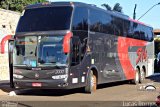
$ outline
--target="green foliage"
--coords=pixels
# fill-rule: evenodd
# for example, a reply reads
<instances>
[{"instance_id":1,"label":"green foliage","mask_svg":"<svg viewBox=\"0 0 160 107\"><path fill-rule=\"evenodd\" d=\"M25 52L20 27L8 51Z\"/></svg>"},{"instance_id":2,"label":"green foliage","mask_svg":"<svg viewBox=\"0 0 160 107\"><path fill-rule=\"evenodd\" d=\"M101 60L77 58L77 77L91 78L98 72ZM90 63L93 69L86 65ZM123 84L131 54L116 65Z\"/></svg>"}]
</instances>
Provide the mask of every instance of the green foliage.
<instances>
[{"instance_id":1,"label":"green foliage","mask_svg":"<svg viewBox=\"0 0 160 107\"><path fill-rule=\"evenodd\" d=\"M100 5L102 6L106 8L106 9L110 11L114 11L121 12L122 14L122 9L123 9L120 5L119 3L116 3L113 8L112 10L111 6L108 6L110 5L103 3L105 4Z\"/></svg>"},{"instance_id":2,"label":"green foliage","mask_svg":"<svg viewBox=\"0 0 160 107\"><path fill-rule=\"evenodd\" d=\"M114 11L117 11L122 13L122 8L119 3L116 3L113 8Z\"/></svg>"},{"instance_id":3,"label":"green foliage","mask_svg":"<svg viewBox=\"0 0 160 107\"><path fill-rule=\"evenodd\" d=\"M1 8L14 11L22 12L25 6L30 5L28 4L33 4L43 2L47 2L47 0L1 0L0 3L0 8Z\"/></svg>"},{"instance_id":4,"label":"green foliage","mask_svg":"<svg viewBox=\"0 0 160 107\"><path fill-rule=\"evenodd\" d=\"M111 11L112 9L110 8L112 7L107 4L102 4L101 6L105 7L106 9Z\"/></svg>"}]
</instances>

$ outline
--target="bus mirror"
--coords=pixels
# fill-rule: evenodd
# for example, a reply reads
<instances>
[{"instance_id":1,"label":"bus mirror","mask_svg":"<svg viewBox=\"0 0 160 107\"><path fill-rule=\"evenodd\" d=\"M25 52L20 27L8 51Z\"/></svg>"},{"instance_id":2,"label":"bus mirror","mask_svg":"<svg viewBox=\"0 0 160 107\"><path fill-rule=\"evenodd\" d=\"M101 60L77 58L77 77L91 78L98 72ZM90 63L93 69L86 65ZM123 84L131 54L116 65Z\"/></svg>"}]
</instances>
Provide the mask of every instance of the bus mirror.
<instances>
[{"instance_id":1,"label":"bus mirror","mask_svg":"<svg viewBox=\"0 0 160 107\"><path fill-rule=\"evenodd\" d=\"M69 32L64 36L63 45L63 52L65 53L69 53L70 51L70 40L72 36L72 34L73 33Z\"/></svg>"},{"instance_id":2,"label":"bus mirror","mask_svg":"<svg viewBox=\"0 0 160 107\"><path fill-rule=\"evenodd\" d=\"M8 40L12 39L12 35L7 35L2 39L1 44L1 54L4 54L5 52L5 44Z\"/></svg>"},{"instance_id":3,"label":"bus mirror","mask_svg":"<svg viewBox=\"0 0 160 107\"><path fill-rule=\"evenodd\" d=\"M8 52L11 52L12 54L13 50L14 40L9 40L8 43Z\"/></svg>"}]
</instances>

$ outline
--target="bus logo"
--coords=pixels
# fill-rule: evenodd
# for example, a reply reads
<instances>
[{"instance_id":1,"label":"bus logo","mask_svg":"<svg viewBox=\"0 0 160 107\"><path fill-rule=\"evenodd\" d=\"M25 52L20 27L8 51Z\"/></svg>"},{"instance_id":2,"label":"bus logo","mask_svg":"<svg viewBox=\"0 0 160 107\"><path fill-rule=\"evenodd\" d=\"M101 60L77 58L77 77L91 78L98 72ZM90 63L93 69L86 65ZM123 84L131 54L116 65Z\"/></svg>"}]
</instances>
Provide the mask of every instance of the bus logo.
<instances>
[{"instance_id":1,"label":"bus logo","mask_svg":"<svg viewBox=\"0 0 160 107\"><path fill-rule=\"evenodd\" d=\"M35 76L35 78L39 78L39 74L36 73Z\"/></svg>"},{"instance_id":2,"label":"bus logo","mask_svg":"<svg viewBox=\"0 0 160 107\"><path fill-rule=\"evenodd\" d=\"M144 48L138 48L137 53L138 59L137 57L136 64L138 64L139 62L143 62L147 61L147 50Z\"/></svg>"}]
</instances>

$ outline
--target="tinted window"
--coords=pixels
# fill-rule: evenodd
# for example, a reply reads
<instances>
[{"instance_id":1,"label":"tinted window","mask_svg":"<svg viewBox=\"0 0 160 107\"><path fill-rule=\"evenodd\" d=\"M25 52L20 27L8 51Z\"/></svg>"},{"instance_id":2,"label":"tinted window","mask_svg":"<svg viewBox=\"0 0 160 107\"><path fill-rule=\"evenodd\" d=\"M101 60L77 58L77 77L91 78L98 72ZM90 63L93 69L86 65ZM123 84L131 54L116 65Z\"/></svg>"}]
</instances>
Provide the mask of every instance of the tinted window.
<instances>
[{"instance_id":1,"label":"tinted window","mask_svg":"<svg viewBox=\"0 0 160 107\"><path fill-rule=\"evenodd\" d=\"M28 9L27 9L24 14L20 19L19 24L18 22L17 32L22 32L39 31L44 31L61 30L66 30L70 28L70 22L72 11L72 7L46 7L42 8Z\"/></svg>"},{"instance_id":2,"label":"tinted window","mask_svg":"<svg viewBox=\"0 0 160 107\"><path fill-rule=\"evenodd\" d=\"M132 29L130 28L131 24L131 22L126 20L124 20L123 27L123 36L132 35L131 32L132 34Z\"/></svg>"},{"instance_id":3,"label":"tinted window","mask_svg":"<svg viewBox=\"0 0 160 107\"><path fill-rule=\"evenodd\" d=\"M134 35L133 33L133 38L138 39L140 39L140 27L138 23L133 23L133 31Z\"/></svg>"},{"instance_id":4,"label":"tinted window","mask_svg":"<svg viewBox=\"0 0 160 107\"><path fill-rule=\"evenodd\" d=\"M80 52L81 49L80 48L81 46L79 37L73 37L72 40L72 52L71 50L72 54L71 52L72 60L71 62L73 63L71 65L73 66L79 64L80 63L81 51Z\"/></svg>"},{"instance_id":5,"label":"tinted window","mask_svg":"<svg viewBox=\"0 0 160 107\"><path fill-rule=\"evenodd\" d=\"M130 29L134 28L133 29L133 35L132 35L129 37L142 40L151 41L153 40L153 35L152 28L149 27L144 25L132 22L134 24L130 26Z\"/></svg>"},{"instance_id":6,"label":"tinted window","mask_svg":"<svg viewBox=\"0 0 160 107\"><path fill-rule=\"evenodd\" d=\"M38 49L38 63L41 65L48 65L61 64L65 64L67 60L67 56L68 55L64 54L63 49L63 40L64 36L40 36L38 42L39 42Z\"/></svg>"},{"instance_id":7,"label":"tinted window","mask_svg":"<svg viewBox=\"0 0 160 107\"><path fill-rule=\"evenodd\" d=\"M123 20L120 18L114 17L113 19L114 33L114 34L119 36L123 36Z\"/></svg>"},{"instance_id":8,"label":"tinted window","mask_svg":"<svg viewBox=\"0 0 160 107\"><path fill-rule=\"evenodd\" d=\"M76 8L75 9L74 13L73 22L72 29L75 30L87 30L88 32L88 10L86 8L78 7Z\"/></svg>"},{"instance_id":9,"label":"tinted window","mask_svg":"<svg viewBox=\"0 0 160 107\"><path fill-rule=\"evenodd\" d=\"M12 52L14 52L13 55L14 53L13 57L15 58L13 58L15 66L16 65L32 65L32 64L28 62L36 61L36 51L37 41L37 37L35 36L29 36L27 37L22 37L16 38L14 51Z\"/></svg>"},{"instance_id":10,"label":"tinted window","mask_svg":"<svg viewBox=\"0 0 160 107\"><path fill-rule=\"evenodd\" d=\"M143 40L148 40L148 37L146 37L147 33L146 32L146 27L143 25L139 25L140 29L139 28L140 35L140 39Z\"/></svg>"},{"instance_id":11,"label":"tinted window","mask_svg":"<svg viewBox=\"0 0 160 107\"><path fill-rule=\"evenodd\" d=\"M148 41L152 41L153 39L153 35L152 28L149 27L144 25L127 20L125 20L125 19L113 16L110 15L105 12L97 10L92 10L94 9L90 10L90 17L89 15L90 23L90 30L95 32L99 32L103 33L112 34L119 36L124 36L136 39L144 40Z\"/></svg>"},{"instance_id":12,"label":"tinted window","mask_svg":"<svg viewBox=\"0 0 160 107\"><path fill-rule=\"evenodd\" d=\"M114 32L112 21L113 17L112 16L108 14L104 14L103 19L102 23L103 21L103 25L102 29L103 27L102 32L109 34L113 34Z\"/></svg>"},{"instance_id":13,"label":"tinted window","mask_svg":"<svg viewBox=\"0 0 160 107\"><path fill-rule=\"evenodd\" d=\"M148 41L152 41L154 36L153 33L153 29L148 27L146 30L146 36L148 39Z\"/></svg>"},{"instance_id":14,"label":"tinted window","mask_svg":"<svg viewBox=\"0 0 160 107\"><path fill-rule=\"evenodd\" d=\"M90 28L91 31L100 32L102 25L102 18L101 20L102 15L100 12L101 11L91 10L90 13L90 25L91 23ZM101 17L99 17L100 15Z\"/></svg>"},{"instance_id":15,"label":"tinted window","mask_svg":"<svg viewBox=\"0 0 160 107\"><path fill-rule=\"evenodd\" d=\"M90 30L96 32L100 32L104 33L113 34L114 30L113 31L112 21L112 17L108 14L104 12L96 10L91 10L90 13Z\"/></svg>"}]
</instances>

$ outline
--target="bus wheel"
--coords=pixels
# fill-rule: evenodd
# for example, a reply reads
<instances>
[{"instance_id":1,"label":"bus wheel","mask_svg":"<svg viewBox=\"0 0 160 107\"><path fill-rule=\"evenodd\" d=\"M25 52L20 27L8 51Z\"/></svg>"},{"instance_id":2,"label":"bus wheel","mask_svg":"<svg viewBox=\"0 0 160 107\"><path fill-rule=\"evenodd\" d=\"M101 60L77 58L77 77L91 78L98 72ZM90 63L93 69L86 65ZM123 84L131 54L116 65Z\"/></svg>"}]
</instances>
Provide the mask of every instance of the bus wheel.
<instances>
[{"instance_id":1,"label":"bus wheel","mask_svg":"<svg viewBox=\"0 0 160 107\"><path fill-rule=\"evenodd\" d=\"M140 83L143 83L145 80L145 72L143 68L140 72Z\"/></svg>"},{"instance_id":2,"label":"bus wheel","mask_svg":"<svg viewBox=\"0 0 160 107\"><path fill-rule=\"evenodd\" d=\"M97 78L95 74L94 76L92 69L89 73L87 81L87 86L85 86L85 92L87 93L91 93L96 91L97 87Z\"/></svg>"},{"instance_id":3,"label":"bus wheel","mask_svg":"<svg viewBox=\"0 0 160 107\"><path fill-rule=\"evenodd\" d=\"M140 73L138 67L136 70L134 79L132 81L133 84L139 84L140 80Z\"/></svg>"}]
</instances>

